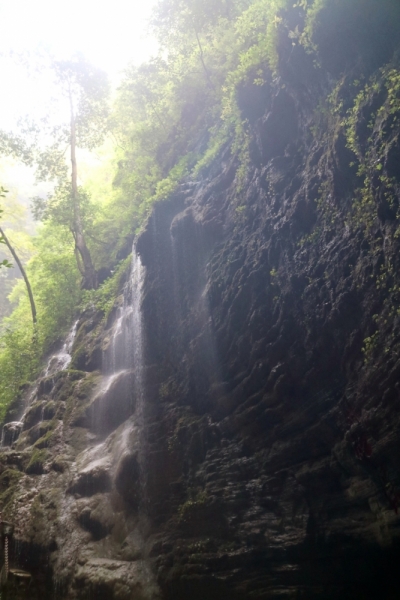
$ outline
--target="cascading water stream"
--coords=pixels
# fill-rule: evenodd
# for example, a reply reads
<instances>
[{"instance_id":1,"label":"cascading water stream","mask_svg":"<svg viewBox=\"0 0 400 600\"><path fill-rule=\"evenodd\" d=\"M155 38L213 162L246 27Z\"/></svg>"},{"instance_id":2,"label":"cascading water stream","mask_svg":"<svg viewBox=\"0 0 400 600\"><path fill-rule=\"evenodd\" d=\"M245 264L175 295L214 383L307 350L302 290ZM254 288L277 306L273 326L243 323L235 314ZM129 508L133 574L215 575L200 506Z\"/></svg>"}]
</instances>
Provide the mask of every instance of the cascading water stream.
<instances>
[{"instance_id":1,"label":"cascading water stream","mask_svg":"<svg viewBox=\"0 0 400 600\"><path fill-rule=\"evenodd\" d=\"M137 373L135 379L142 378L139 374L142 364L142 332L141 309L140 309L144 271L139 255L134 250L133 253L130 276L125 286L123 297L123 305L118 309L117 318L114 325L110 343L104 357L104 370L106 374L114 374L124 369L130 369L134 368Z\"/></svg>"},{"instance_id":2,"label":"cascading water stream","mask_svg":"<svg viewBox=\"0 0 400 600\"><path fill-rule=\"evenodd\" d=\"M128 382L129 390L125 389L125 394L130 392L131 398L130 414L135 413L135 422L138 427L143 415L144 386L143 377L143 332L141 306L144 275L145 271L139 255L133 250L130 275L123 292L123 304L118 310L117 317L114 324L109 345L104 355L103 366L104 375L99 392L105 397L105 401L113 401L113 388L117 389L124 388L123 380ZM101 402L98 409L101 410Z\"/></svg>"},{"instance_id":3,"label":"cascading water stream","mask_svg":"<svg viewBox=\"0 0 400 600\"><path fill-rule=\"evenodd\" d=\"M103 377L94 395L90 411L91 429L101 435L112 432L119 425L134 413L140 414L143 398L143 343L141 309L140 310L144 270L139 256L133 250L133 255L130 274L123 291L123 301L117 312L116 318L112 327L108 346L103 355Z\"/></svg>"},{"instance_id":4,"label":"cascading water stream","mask_svg":"<svg viewBox=\"0 0 400 600\"><path fill-rule=\"evenodd\" d=\"M61 349L57 352L51 355L48 360L45 368L42 372L40 378L45 378L53 375L68 368L71 361L71 351L76 334L78 325L78 320L76 320L73 325ZM23 428L25 416L28 410L37 397L39 386L37 383L30 392L25 401L25 405L22 413L18 421L7 422L3 425L0 443L0 447L9 446L13 444L18 438ZM44 417L44 405L42 408L41 421Z\"/></svg>"},{"instance_id":5,"label":"cascading water stream","mask_svg":"<svg viewBox=\"0 0 400 600\"><path fill-rule=\"evenodd\" d=\"M132 360L135 371L134 386L136 397L136 403L137 409L143 410L143 396L144 392L143 385L143 329L141 307L143 285L144 271L139 255L135 254L133 259L132 274L130 282L130 298L132 309L132 314L131 318L132 326L131 330L132 350Z\"/></svg>"},{"instance_id":6,"label":"cascading water stream","mask_svg":"<svg viewBox=\"0 0 400 600\"><path fill-rule=\"evenodd\" d=\"M71 352L73 343L76 335L79 320L76 320L73 325L60 351L52 355L49 359L43 376L47 377L54 374L66 369L69 365L71 361Z\"/></svg>"},{"instance_id":7,"label":"cascading water stream","mask_svg":"<svg viewBox=\"0 0 400 600\"><path fill-rule=\"evenodd\" d=\"M129 276L123 290L122 301L109 332L108 343L103 355L102 378L94 391L87 409L87 429L86 448L77 455L71 470L70 491L80 494L88 505L97 497L101 498L104 514L113 514L127 534L127 540L135 536L135 553L139 554L140 571L135 576L141 581L149 571L146 587L154 586L149 570L145 563L143 534L146 526L146 519L142 510L146 476L143 424L144 420L145 387L144 366L144 335L141 308L145 270L134 248ZM71 556L76 556L75 541L69 534L71 521L76 519L76 503L70 492L63 499L58 522L60 549L58 557L58 573L65 573L67 564L71 564ZM104 547L109 549L108 557L114 559L113 550L115 542L112 531L103 541ZM114 558L121 569L136 568L135 563L120 556ZM122 506L130 506L127 513L117 509L114 502L116 493L121 494ZM94 493L100 475L109 484L98 490L98 496ZM97 518L101 520L103 512L96 509ZM75 567L71 565L71 574Z\"/></svg>"},{"instance_id":8,"label":"cascading water stream","mask_svg":"<svg viewBox=\"0 0 400 600\"><path fill-rule=\"evenodd\" d=\"M141 491L141 500L144 505L146 496L146 484L147 476L145 442L145 402L144 367L144 338L142 314L141 308L143 292L143 286L145 271L140 258L135 252L133 258L131 282L130 299L132 309L132 329L131 333L132 347L132 359L134 367L134 376L133 385L136 407L135 420L138 430L138 449L139 480Z\"/></svg>"}]
</instances>

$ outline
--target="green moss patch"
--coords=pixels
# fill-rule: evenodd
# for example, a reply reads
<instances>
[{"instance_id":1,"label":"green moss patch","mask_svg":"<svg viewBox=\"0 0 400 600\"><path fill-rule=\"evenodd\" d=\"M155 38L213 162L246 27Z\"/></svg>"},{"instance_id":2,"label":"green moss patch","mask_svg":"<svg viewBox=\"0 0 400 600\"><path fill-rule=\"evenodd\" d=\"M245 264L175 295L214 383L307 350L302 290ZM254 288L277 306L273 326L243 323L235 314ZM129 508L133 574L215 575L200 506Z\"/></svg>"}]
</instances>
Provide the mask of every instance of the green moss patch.
<instances>
[{"instance_id":1,"label":"green moss patch","mask_svg":"<svg viewBox=\"0 0 400 600\"><path fill-rule=\"evenodd\" d=\"M85 377L76 382L70 389L70 394L66 403L66 408L64 418L64 422L68 424L79 425L80 423L80 419L84 414L87 407L90 403L90 398L94 390L98 384L102 376L97 372L94 372L89 374L85 374Z\"/></svg>"},{"instance_id":2,"label":"green moss patch","mask_svg":"<svg viewBox=\"0 0 400 600\"><path fill-rule=\"evenodd\" d=\"M28 474L43 474L44 470L44 464L49 456L48 451L44 449L40 449L36 448L33 452L27 465L24 471Z\"/></svg>"},{"instance_id":3,"label":"green moss patch","mask_svg":"<svg viewBox=\"0 0 400 600\"><path fill-rule=\"evenodd\" d=\"M23 474L19 471L14 469L7 469L0 475L0 506L3 513L7 515L9 513L15 493L16 493L19 481Z\"/></svg>"}]
</instances>

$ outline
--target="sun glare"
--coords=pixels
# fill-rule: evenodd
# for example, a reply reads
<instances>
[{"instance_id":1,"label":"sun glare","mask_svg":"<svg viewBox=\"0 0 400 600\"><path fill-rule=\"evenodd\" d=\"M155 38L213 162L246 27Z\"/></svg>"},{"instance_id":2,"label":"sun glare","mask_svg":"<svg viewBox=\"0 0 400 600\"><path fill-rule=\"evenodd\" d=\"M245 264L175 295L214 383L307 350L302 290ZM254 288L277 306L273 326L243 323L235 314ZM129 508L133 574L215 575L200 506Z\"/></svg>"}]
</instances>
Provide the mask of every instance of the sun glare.
<instances>
[{"instance_id":1,"label":"sun glare","mask_svg":"<svg viewBox=\"0 0 400 600\"><path fill-rule=\"evenodd\" d=\"M10 52L19 53L34 52L39 48L50 52L58 58L67 58L79 51L83 53L89 61L108 72L112 82L117 83L121 71L131 62L139 64L149 58L156 50L155 41L147 34L147 23L155 0L142 1L136 0L115 0L111 3L94 0L3 0L0 4L0 20L2 24L2 34L0 38L0 71L3 91L0 95L0 128L13 127L18 117L35 110L35 105L42 106L47 93L46 86L39 86L32 81L27 80L24 69L17 67L7 56Z\"/></svg>"}]
</instances>

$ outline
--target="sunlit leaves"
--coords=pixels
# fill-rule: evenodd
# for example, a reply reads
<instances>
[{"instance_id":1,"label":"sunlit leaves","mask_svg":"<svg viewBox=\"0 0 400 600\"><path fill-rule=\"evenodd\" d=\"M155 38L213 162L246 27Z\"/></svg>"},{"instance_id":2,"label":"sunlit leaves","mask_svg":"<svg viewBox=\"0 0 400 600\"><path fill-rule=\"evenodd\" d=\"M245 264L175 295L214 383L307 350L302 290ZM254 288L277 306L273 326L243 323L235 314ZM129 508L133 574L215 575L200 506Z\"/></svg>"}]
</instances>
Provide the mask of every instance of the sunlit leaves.
<instances>
[{"instance_id":1,"label":"sunlit leaves","mask_svg":"<svg viewBox=\"0 0 400 600\"><path fill-rule=\"evenodd\" d=\"M40 366L41 356L58 337L63 335L69 326L81 296L79 283L80 277L76 264L72 239L65 227L47 224L40 229L39 234L35 239L35 253L26 268L31 282L38 312L38 326L35 342L32 344L32 333L30 307L24 282L20 280L13 289L11 300L15 307L11 316L3 319L0 330L0 418L8 404L19 392L20 386L35 377Z\"/></svg>"}]
</instances>

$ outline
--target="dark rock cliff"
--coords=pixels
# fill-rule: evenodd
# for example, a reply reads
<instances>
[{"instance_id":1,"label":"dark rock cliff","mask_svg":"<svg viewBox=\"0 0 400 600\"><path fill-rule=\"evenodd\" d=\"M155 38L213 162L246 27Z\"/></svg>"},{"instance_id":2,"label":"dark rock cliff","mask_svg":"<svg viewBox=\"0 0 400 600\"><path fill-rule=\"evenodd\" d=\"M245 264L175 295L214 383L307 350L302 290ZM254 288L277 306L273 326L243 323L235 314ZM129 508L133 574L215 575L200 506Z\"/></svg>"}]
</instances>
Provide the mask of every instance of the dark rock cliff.
<instances>
[{"instance_id":1,"label":"dark rock cliff","mask_svg":"<svg viewBox=\"0 0 400 600\"><path fill-rule=\"evenodd\" d=\"M199 180L183 183L171 199L157 204L135 246L144 268L140 302L143 342L140 393L135 385L138 375L125 356L120 373L99 390L100 372L111 372L105 360L116 321L87 314L80 317L71 368L42 379L18 441L1 454L0 496L6 516L19 524L12 556L35 575L30 597L118 599L261 599L272 598L337 599L398 598L397 565L400 555L400 495L399 424L400 326L398 205L400 140L380 110L389 94L381 76L360 105L354 124L361 145L360 156L378 156L381 166L367 193L346 133L331 105L321 112L321 101L335 89L346 109L351 106L350 79L343 78L339 87L329 71L314 68L311 56L299 47L282 48L281 79L239 91L242 116L248 120L251 140L247 179L238 181L238 160L227 149ZM365 126L378 113L375 128L366 148Z\"/></svg>"}]
</instances>

